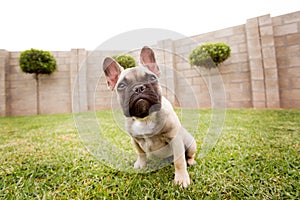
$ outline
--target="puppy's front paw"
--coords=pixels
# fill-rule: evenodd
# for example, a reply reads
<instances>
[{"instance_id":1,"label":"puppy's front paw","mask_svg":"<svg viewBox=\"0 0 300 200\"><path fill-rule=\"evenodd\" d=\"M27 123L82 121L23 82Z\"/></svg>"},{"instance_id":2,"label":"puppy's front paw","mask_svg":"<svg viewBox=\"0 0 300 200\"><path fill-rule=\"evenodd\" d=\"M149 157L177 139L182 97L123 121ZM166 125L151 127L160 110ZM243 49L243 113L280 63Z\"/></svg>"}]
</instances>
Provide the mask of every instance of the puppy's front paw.
<instances>
[{"instance_id":1,"label":"puppy's front paw","mask_svg":"<svg viewBox=\"0 0 300 200\"><path fill-rule=\"evenodd\" d=\"M191 158L187 160L187 165L190 166L195 165L198 163L193 159L195 158Z\"/></svg>"},{"instance_id":2,"label":"puppy's front paw","mask_svg":"<svg viewBox=\"0 0 300 200\"><path fill-rule=\"evenodd\" d=\"M185 188L189 187L187 186L190 185L190 178L188 172L185 170L181 172L175 172L175 177L174 182L175 184L179 184L181 187Z\"/></svg>"},{"instance_id":3,"label":"puppy's front paw","mask_svg":"<svg viewBox=\"0 0 300 200\"><path fill-rule=\"evenodd\" d=\"M147 163L146 162L145 160L138 158L134 165L134 168L137 169L141 169L145 167Z\"/></svg>"}]
</instances>

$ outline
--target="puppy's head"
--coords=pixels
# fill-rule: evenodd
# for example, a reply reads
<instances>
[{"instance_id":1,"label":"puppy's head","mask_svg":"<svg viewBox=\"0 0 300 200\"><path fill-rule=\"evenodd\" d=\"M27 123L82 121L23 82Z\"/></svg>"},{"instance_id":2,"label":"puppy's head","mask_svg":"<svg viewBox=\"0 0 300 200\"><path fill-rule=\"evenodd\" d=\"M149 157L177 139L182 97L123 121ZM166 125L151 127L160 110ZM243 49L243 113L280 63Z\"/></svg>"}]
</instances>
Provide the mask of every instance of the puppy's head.
<instances>
[{"instance_id":1,"label":"puppy's head","mask_svg":"<svg viewBox=\"0 0 300 200\"><path fill-rule=\"evenodd\" d=\"M148 47L144 47L141 51L140 57L140 61L142 65L124 70L115 60L109 57L105 58L103 64L103 68L107 81L108 87L112 90L116 90L118 94L120 104L126 117L131 117L144 118L148 116L152 113L161 110L161 90L158 79L159 75L159 69L157 64L155 58L153 50Z\"/></svg>"}]
</instances>

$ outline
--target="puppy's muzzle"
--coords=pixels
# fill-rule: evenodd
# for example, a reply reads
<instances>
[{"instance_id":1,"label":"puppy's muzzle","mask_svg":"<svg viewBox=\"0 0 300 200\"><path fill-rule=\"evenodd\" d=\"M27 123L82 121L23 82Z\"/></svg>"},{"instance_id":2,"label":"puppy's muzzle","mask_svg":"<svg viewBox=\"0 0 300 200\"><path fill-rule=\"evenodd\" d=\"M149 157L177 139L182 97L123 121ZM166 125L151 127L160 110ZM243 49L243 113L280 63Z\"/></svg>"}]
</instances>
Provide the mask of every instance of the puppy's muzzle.
<instances>
[{"instance_id":1,"label":"puppy's muzzle","mask_svg":"<svg viewBox=\"0 0 300 200\"><path fill-rule=\"evenodd\" d=\"M142 83L134 85L131 89L131 93L129 99L129 115L135 117L142 118L146 117L153 112L158 111L160 110L161 106L161 96L156 92L151 84L147 83Z\"/></svg>"}]
</instances>

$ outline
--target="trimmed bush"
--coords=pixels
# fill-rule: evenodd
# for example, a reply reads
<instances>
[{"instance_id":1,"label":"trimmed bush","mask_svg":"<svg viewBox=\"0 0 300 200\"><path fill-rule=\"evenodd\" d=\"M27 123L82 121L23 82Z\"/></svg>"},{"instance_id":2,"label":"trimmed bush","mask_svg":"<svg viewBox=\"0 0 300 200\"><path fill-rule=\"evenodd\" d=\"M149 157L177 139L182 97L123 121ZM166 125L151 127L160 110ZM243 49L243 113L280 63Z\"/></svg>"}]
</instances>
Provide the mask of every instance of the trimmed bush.
<instances>
[{"instance_id":1,"label":"trimmed bush","mask_svg":"<svg viewBox=\"0 0 300 200\"><path fill-rule=\"evenodd\" d=\"M134 57L128 54L123 54L121 55L115 55L111 57L116 60L124 69L135 67L136 65L135 59L133 58Z\"/></svg>"},{"instance_id":2,"label":"trimmed bush","mask_svg":"<svg viewBox=\"0 0 300 200\"><path fill-rule=\"evenodd\" d=\"M20 54L19 63L21 70L26 73L35 74L36 86L36 90L37 114L40 114L40 103L39 84L39 75L42 74L46 74L50 75L51 74L56 70L57 64L55 59L51 53L50 52L41 50L37 50L32 48L33 49L27 50L25 51Z\"/></svg>"},{"instance_id":3,"label":"trimmed bush","mask_svg":"<svg viewBox=\"0 0 300 200\"><path fill-rule=\"evenodd\" d=\"M50 52L41 50L37 50L32 48L33 49L27 50L25 51L20 54L19 63L22 71L26 73L37 74L49 74L53 73L56 69L57 64L55 59Z\"/></svg>"},{"instance_id":4,"label":"trimmed bush","mask_svg":"<svg viewBox=\"0 0 300 200\"><path fill-rule=\"evenodd\" d=\"M193 66L200 66L205 67L209 69L215 67L216 67L221 63L225 61L226 59L230 57L231 51L230 47L225 43L219 42L215 43L207 43L197 47L190 53L189 58L190 64Z\"/></svg>"}]
</instances>

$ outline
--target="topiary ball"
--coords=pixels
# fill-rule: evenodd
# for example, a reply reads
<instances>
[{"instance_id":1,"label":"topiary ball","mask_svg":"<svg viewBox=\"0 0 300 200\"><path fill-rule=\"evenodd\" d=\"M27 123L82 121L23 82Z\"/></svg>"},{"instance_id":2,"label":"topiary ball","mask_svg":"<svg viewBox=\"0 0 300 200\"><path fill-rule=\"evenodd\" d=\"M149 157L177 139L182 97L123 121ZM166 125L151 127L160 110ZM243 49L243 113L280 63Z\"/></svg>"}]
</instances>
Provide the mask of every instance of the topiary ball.
<instances>
[{"instance_id":1,"label":"topiary ball","mask_svg":"<svg viewBox=\"0 0 300 200\"><path fill-rule=\"evenodd\" d=\"M41 50L37 50L32 48L32 49L24 51L20 54L19 63L21 70L26 73L45 74L49 74L53 73L56 69L57 65L56 61L52 54L50 52Z\"/></svg>"},{"instance_id":2,"label":"topiary ball","mask_svg":"<svg viewBox=\"0 0 300 200\"><path fill-rule=\"evenodd\" d=\"M211 68L216 67L230 57L231 51L230 47L226 44L221 42L216 42L218 43L207 43L197 47L190 53L189 58L190 64L193 66L202 66L207 68Z\"/></svg>"},{"instance_id":3,"label":"topiary ball","mask_svg":"<svg viewBox=\"0 0 300 200\"><path fill-rule=\"evenodd\" d=\"M135 59L133 58L134 57L128 54L123 54L121 55L115 55L111 57L116 60L124 69L135 67L136 65Z\"/></svg>"}]
</instances>

